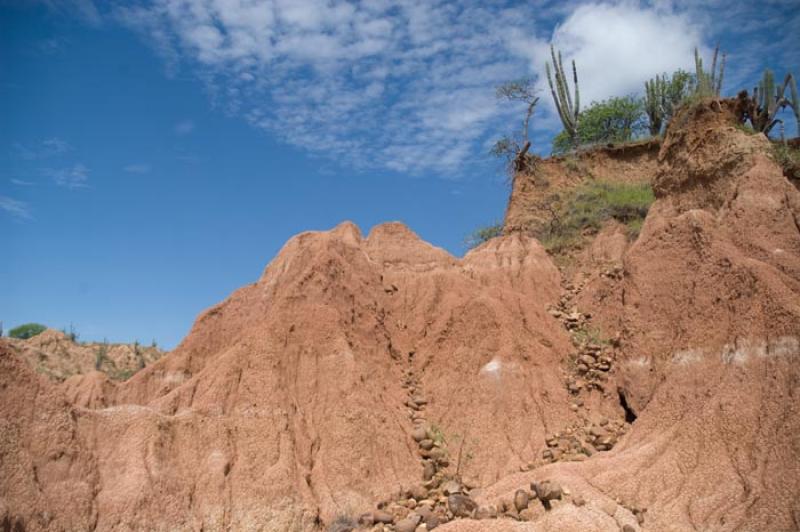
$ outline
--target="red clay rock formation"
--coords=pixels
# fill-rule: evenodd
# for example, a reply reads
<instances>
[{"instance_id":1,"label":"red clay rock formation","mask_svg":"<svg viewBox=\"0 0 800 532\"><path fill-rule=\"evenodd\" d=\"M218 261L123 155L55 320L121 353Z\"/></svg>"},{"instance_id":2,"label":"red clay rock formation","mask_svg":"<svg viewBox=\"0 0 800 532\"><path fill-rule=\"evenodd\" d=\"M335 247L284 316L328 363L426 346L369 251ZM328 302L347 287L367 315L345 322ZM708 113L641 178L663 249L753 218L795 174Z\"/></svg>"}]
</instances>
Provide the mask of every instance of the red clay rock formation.
<instances>
[{"instance_id":1,"label":"red clay rock formation","mask_svg":"<svg viewBox=\"0 0 800 532\"><path fill-rule=\"evenodd\" d=\"M492 242L459 260L425 243L399 223L377 226L365 240L351 223L329 232L300 234L285 246L257 283L238 290L229 299L202 314L184 342L168 356L111 390L96 378L84 377L84 389L65 388L74 405L60 399L71 437L83 447L83 458L93 465L96 477L83 511L59 500L39 505L11 484L1 485L8 514L35 531L36 514L46 508L56 528L79 518L110 530L124 523L138 528L263 528L271 530L306 530L333 520L338 513L366 510L401 487L421 482L422 468L410 435L413 429L403 403L402 376L407 369L416 372L427 393L428 417L449 437L466 433L470 462L462 467L466 476L489 482L532 460L548 427L562 423L571 415L557 366L568 339L545 309L559 294L559 273L537 242L517 235ZM27 393L59 394L49 383L28 374ZM17 381L5 382L4 409L15 404ZM9 439L15 453L28 450L25 441ZM26 427L31 421L22 416L17 422Z\"/></svg>"},{"instance_id":2,"label":"red clay rock formation","mask_svg":"<svg viewBox=\"0 0 800 532\"><path fill-rule=\"evenodd\" d=\"M564 279L537 241L516 233L493 239L459 259L423 242L401 224L382 224L364 238L353 224L343 224L331 231L304 233L290 240L257 281L201 315L179 348L122 384L93 373L58 385L33 372L7 344L0 342L0 523L8 530L319 530L333 523L343 531L360 516L363 524L389 521L403 528L449 520L455 508L463 516L436 528L443 531L590 530L794 530L800 520L800 414L795 396L800 376L800 195L766 154L767 139L734 129L728 102L707 102L676 116L661 149L654 184L657 197L638 240L628 248L610 230L602 234L615 248L596 245L591 260L617 262L614 272L589 272L585 279ZM549 442L563 439L570 447L566 456L542 458ZM560 487L546 508L530 485ZM590 327L602 328L609 343L586 337Z\"/></svg>"}]
</instances>

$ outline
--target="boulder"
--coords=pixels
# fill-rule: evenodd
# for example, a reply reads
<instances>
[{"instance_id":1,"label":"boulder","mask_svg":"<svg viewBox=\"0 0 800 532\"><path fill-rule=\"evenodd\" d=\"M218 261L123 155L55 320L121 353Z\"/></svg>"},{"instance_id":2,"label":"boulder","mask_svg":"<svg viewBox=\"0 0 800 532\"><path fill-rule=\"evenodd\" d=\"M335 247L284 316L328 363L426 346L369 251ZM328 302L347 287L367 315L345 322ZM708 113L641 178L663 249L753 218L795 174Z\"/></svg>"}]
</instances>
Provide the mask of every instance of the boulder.
<instances>
[{"instance_id":1,"label":"boulder","mask_svg":"<svg viewBox=\"0 0 800 532\"><path fill-rule=\"evenodd\" d=\"M427 429L423 426L417 426L412 432L411 436L416 442L420 442L427 438Z\"/></svg>"},{"instance_id":2,"label":"boulder","mask_svg":"<svg viewBox=\"0 0 800 532\"><path fill-rule=\"evenodd\" d=\"M372 512L372 519L373 523L391 524L394 520L393 516L388 512L381 510L376 510Z\"/></svg>"},{"instance_id":3,"label":"boulder","mask_svg":"<svg viewBox=\"0 0 800 532\"><path fill-rule=\"evenodd\" d=\"M518 489L515 493L514 498L514 505L517 511L520 512L528 507L529 503L529 497L528 492L522 489Z\"/></svg>"},{"instance_id":4,"label":"boulder","mask_svg":"<svg viewBox=\"0 0 800 532\"><path fill-rule=\"evenodd\" d=\"M450 512L456 517L471 517L477 508L477 504L467 496L456 492L455 494L449 495L447 499L447 505Z\"/></svg>"},{"instance_id":5,"label":"boulder","mask_svg":"<svg viewBox=\"0 0 800 532\"><path fill-rule=\"evenodd\" d=\"M535 482L531 483L531 490L535 493L537 498L542 501L548 501L561 499L563 492L561 486L557 482L550 480L546 480L541 482Z\"/></svg>"},{"instance_id":6,"label":"boulder","mask_svg":"<svg viewBox=\"0 0 800 532\"><path fill-rule=\"evenodd\" d=\"M442 486L442 491L445 495L449 495L458 493L462 493L463 488L459 482L454 480L449 480Z\"/></svg>"},{"instance_id":7,"label":"boulder","mask_svg":"<svg viewBox=\"0 0 800 532\"><path fill-rule=\"evenodd\" d=\"M412 513L407 517L397 522L395 526L396 528L396 532L415 532L416 528L422 518L418 514Z\"/></svg>"}]
</instances>

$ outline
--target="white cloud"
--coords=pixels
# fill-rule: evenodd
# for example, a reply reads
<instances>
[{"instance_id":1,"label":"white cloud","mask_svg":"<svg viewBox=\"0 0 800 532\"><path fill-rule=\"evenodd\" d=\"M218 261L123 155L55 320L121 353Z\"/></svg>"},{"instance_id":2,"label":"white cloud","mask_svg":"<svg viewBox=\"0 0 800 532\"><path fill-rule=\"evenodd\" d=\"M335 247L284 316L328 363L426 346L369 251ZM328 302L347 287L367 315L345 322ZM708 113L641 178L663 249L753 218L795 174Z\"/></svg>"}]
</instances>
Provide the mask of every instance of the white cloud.
<instances>
[{"instance_id":1,"label":"white cloud","mask_svg":"<svg viewBox=\"0 0 800 532\"><path fill-rule=\"evenodd\" d=\"M21 158L27 160L35 160L48 158L65 154L72 149L69 143L57 137L51 137L43 140L37 143L31 144L14 143L12 147L15 153Z\"/></svg>"},{"instance_id":2,"label":"white cloud","mask_svg":"<svg viewBox=\"0 0 800 532\"><path fill-rule=\"evenodd\" d=\"M29 181L13 178L11 178L10 181L13 184L19 186L32 186L36 183Z\"/></svg>"},{"instance_id":3,"label":"white cloud","mask_svg":"<svg viewBox=\"0 0 800 532\"><path fill-rule=\"evenodd\" d=\"M554 31L553 40L556 47L562 49L565 71L569 62L574 59L578 70L582 101L586 104L610 97L642 92L643 82L658 73L670 73L680 68L687 70L693 69L693 52L695 47L701 45L702 29L685 15L642 8L637 4L627 3L618 4L594 3L580 6ZM546 87L546 78L542 70L542 87Z\"/></svg>"},{"instance_id":4,"label":"white cloud","mask_svg":"<svg viewBox=\"0 0 800 532\"><path fill-rule=\"evenodd\" d=\"M142 174L149 173L151 169L150 165L145 163L137 163L133 164L129 164L123 168L124 171L130 173Z\"/></svg>"},{"instance_id":5,"label":"white cloud","mask_svg":"<svg viewBox=\"0 0 800 532\"><path fill-rule=\"evenodd\" d=\"M190 133L195 129L195 123L191 120L185 120L178 123L174 126L174 130L176 134L181 135L186 135Z\"/></svg>"},{"instance_id":6,"label":"white cloud","mask_svg":"<svg viewBox=\"0 0 800 532\"><path fill-rule=\"evenodd\" d=\"M24 202L10 198L6 196L0 195L0 209L16 219L24 220L28 220L32 218L28 204Z\"/></svg>"},{"instance_id":7,"label":"white cloud","mask_svg":"<svg viewBox=\"0 0 800 532\"><path fill-rule=\"evenodd\" d=\"M189 65L206 84L215 103L289 143L352 166L387 168L402 172L456 173L485 157L485 143L517 126L523 109L496 101L494 87L509 79L539 75L539 88L547 87L543 74L552 28L563 19L553 35L568 59L576 57L584 102L640 90L644 80L660 72L691 65L693 45L700 41L700 28L687 17L665 7L645 7L637 3L589 3L573 9L574 3L550 2L509 7L477 1L411 0L350 3L322 0L155 0L148 9L118 8L117 18L146 36L168 61ZM533 124L553 129L559 127L546 90Z\"/></svg>"},{"instance_id":8,"label":"white cloud","mask_svg":"<svg viewBox=\"0 0 800 532\"><path fill-rule=\"evenodd\" d=\"M87 167L79 162L71 167L58 169L44 169L43 173L52 178L57 185L71 189L88 188L88 177L89 171Z\"/></svg>"}]
</instances>

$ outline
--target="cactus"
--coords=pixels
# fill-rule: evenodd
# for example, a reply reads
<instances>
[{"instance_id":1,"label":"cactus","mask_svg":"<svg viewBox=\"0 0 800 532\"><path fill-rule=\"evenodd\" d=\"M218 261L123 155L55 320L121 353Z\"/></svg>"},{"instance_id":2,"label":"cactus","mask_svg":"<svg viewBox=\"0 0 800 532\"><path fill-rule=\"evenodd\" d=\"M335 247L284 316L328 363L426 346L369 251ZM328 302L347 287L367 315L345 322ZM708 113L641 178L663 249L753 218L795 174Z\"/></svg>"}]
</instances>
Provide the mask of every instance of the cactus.
<instances>
[{"instance_id":1,"label":"cactus","mask_svg":"<svg viewBox=\"0 0 800 532\"><path fill-rule=\"evenodd\" d=\"M669 121L673 115L676 108L684 101L686 97L694 91L694 81L692 75L682 70L677 70L670 76L663 74L645 82L644 108L649 120L650 135L656 135L660 134L663 124Z\"/></svg>"},{"instance_id":2,"label":"cactus","mask_svg":"<svg viewBox=\"0 0 800 532\"><path fill-rule=\"evenodd\" d=\"M796 105L796 83L791 73L787 74L781 86L776 86L773 72L766 68L758 87L754 87L752 97L747 98L745 90L740 97L744 107L743 120L749 119L754 130L768 134L776 124L783 121L775 117L783 107L792 107L797 116ZM784 95L788 86L792 92L792 101L788 100Z\"/></svg>"},{"instance_id":3,"label":"cactus","mask_svg":"<svg viewBox=\"0 0 800 532\"><path fill-rule=\"evenodd\" d=\"M712 61L711 72L705 72L702 59L697 48L695 48L696 94L702 97L709 96L720 96L725 67L726 59L726 54L723 52L719 70L717 72L717 61L719 53L719 44L715 48Z\"/></svg>"},{"instance_id":4,"label":"cactus","mask_svg":"<svg viewBox=\"0 0 800 532\"><path fill-rule=\"evenodd\" d=\"M800 100L798 100L798 92L796 79L790 74L786 77L790 77L789 85L791 97L791 101L787 102L788 105L792 110L795 116L797 129L798 133L797 134L800 138Z\"/></svg>"},{"instance_id":5,"label":"cactus","mask_svg":"<svg viewBox=\"0 0 800 532\"><path fill-rule=\"evenodd\" d=\"M574 105L569 89L568 81L563 69L561 54L560 50L557 56L551 43L551 55L553 63L553 69L555 72L555 87L552 79L550 63L546 62L546 71L549 85L559 116L566 131L573 145L577 148L578 142L578 126L580 111L578 80L576 66L573 59L572 64L574 87Z\"/></svg>"},{"instance_id":6,"label":"cactus","mask_svg":"<svg viewBox=\"0 0 800 532\"><path fill-rule=\"evenodd\" d=\"M651 80L645 82L645 92L644 107L649 120L649 129L651 135L659 135L664 119L666 107L666 76L657 76Z\"/></svg>"}]
</instances>

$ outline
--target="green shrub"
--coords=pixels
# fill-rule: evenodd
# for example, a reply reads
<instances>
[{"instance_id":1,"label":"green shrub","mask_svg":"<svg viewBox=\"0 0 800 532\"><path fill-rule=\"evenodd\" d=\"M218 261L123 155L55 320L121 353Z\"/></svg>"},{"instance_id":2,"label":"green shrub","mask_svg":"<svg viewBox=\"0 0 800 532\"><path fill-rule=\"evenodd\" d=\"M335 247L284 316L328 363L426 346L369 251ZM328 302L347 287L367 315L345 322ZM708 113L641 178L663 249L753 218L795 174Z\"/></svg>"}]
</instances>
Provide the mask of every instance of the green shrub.
<instances>
[{"instance_id":1,"label":"green shrub","mask_svg":"<svg viewBox=\"0 0 800 532\"><path fill-rule=\"evenodd\" d=\"M772 147L772 158L782 169L785 176L790 179L800 179L800 148L790 146L781 142L775 142Z\"/></svg>"},{"instance_id":2,"label":"green shrub","mask_svg":"<svg viewBox=\"0 0 800 532\"><path fill-rule=\"evenodd\" d=\"M119 370L114 372L115 373L108 375L114 380L125 381L131 378L136 372L136 370L128 369Z\"/></svg>"},{"instance_id":3,"label":"green shrub","mask_svg":"<svg viewBox=\"0 0 800 532\"><path fill-rule=\"evenodd\" d=\"M95 370L100 371L104 363L109 360L107 356L108 352L108 341L104 339L103 343L98 347L96 351Z\"/></svg>"},{"instance_id":4,"label":"green shrub","mask_svg":"<svg viewBox=\"0 0 800 532\"><path fill-rule=\"evenodd\" d=\"M429 427L432 437L433 441L441 447L447 446L447 439L445 436L444 432L438 424L432 423Z\"/></svg>"},{"instance_id":5,"label":"green shrub","mask_svg":"<svg viewBox=\"0 0 800 532\"><path fill-rule=\"evenodd\" d=\"M533 231L547 249L556 254L581 245L584 234L597 232L607 220L614 219L626 225L630 236L635 238L640 229L654 198L651 186L647 184L631 184L590 181L561 196L554 195L550 199L551 220L541 225Z\"/></svg>"},{"instance_id":6,"label":"green shrub","mask_svg":"<svg viewBox=\"0 0 800 532\"><path fill-rule=\"evenodd\" d=\"M577 132L578 144L585 145L628 142L648 131L642 99L629 96L612 98L599 102L593 102L587 109L580 113ZM574 148L573 142L568 133L564 130L553 139L553 154L566 153Z\"/></svg>"},{"instance_id":7,"label":"green shrub","mask_svg":"<svg viewBox=\"0 0 800 532\"><path fill-rule=\"evenodd\" d=\"M9 331L9 336L13 338L22 339L29 339L43 332L48 328L44 325L35 323L27 323L14 328Z\"/></svg>"},{"instance_id":8,"label":"green shrub","mask_svg":"<svg viewBox=\"0 0 800 532\"><path fill-rule=\"evenodd\" d=\"M495 224L478 228L465 238L465 244L468 249L472 249L491 239L503 235L503 223L497 223Z\"/></svg>"}]
</instances>

